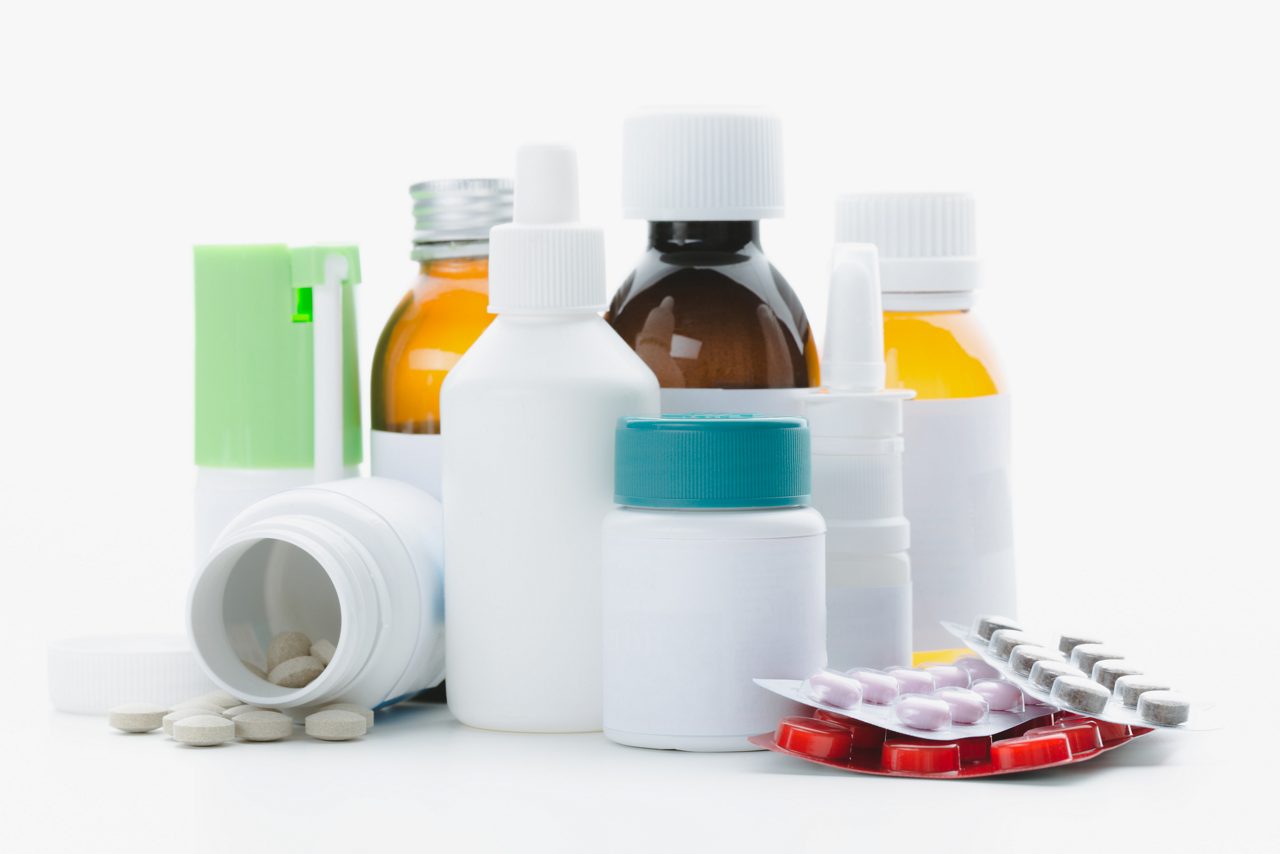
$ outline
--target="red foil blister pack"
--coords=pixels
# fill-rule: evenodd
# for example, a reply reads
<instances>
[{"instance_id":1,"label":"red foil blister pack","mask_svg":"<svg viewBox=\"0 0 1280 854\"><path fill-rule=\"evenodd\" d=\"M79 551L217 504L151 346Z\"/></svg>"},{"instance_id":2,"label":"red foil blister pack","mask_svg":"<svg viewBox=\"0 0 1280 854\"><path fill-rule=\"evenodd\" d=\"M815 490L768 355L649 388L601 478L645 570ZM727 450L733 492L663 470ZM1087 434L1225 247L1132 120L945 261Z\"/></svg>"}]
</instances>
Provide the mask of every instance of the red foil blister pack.
<instances>
[{"instance_id":1,"label":"red foil blister pack","mask_svg":"<svg viewBox=\"0 0 1280 854\"><path fill-rule=\"evenodd\" d=\"M1067 712L1050 713L995 736L971 737L948 740L927 739L904 735L820 709L812 717L800 716L784 718L773 734L756 736L749 740L757 746L833 768L876 775L950 779L982 777L1023 772L1086 761L1123 745L1151 729L1104 722Z\"/></svg>"}]
</instances>

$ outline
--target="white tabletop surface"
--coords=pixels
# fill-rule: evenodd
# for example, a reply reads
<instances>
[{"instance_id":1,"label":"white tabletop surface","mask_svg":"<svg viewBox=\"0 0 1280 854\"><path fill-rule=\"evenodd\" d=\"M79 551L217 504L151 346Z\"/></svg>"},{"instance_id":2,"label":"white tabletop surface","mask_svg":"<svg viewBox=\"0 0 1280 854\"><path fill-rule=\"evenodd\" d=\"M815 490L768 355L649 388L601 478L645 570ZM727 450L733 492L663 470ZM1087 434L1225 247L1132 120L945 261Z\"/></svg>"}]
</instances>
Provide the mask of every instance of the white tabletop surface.
<instances>
[{"instance_id":1,"label":"white tabletop surface","mask_svg":"<svg viewBox=\"0 0 1280 854\"><path fill-rule=\"evenodd\" d=\"M1231 831L1234 851L1268 849L1276 834L1263 826L1274 799L1224 756L1240 734L1154 732L1093 761L1070 767L986 780L887 779L835 771L771 753L691 754L620 747L597 735L520 735L471 730L457 723L442 704L412 702L379 716L375 728L360 742L320 743L300 735L280 744L233 743L210 749L182 747L161 734L128 735L111 731L102 719L59 714L34 715L6 750L9 786L5 835L14 834L19 846L7 850L238 852L260 850L335 851L403 846L423 850L663 851L668 850L927 850L935 844L949 850L1204 850Z\"/></svg>"}]
</instances>

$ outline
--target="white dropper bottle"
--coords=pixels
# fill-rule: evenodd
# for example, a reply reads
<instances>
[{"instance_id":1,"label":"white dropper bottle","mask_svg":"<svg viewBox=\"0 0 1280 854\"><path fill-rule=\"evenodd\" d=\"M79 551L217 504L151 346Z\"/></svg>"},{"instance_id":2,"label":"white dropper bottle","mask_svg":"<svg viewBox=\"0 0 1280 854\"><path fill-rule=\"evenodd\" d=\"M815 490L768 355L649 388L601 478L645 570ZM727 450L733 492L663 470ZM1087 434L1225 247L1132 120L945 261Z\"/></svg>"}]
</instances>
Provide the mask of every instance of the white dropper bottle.
<instances>
[{"instance_id":1,"label":"white dropper bottle","mask_svg":"<svg viewBox=\"0 0 1280 854\"><path fill-rule=\"evenodd\" d=\"M908 522L903 513L902 466L902 402L914 396L914 391L886 390L881 299L877 251L871 244L838 244L834 249L823 370L824 387L808 398L806 408L812 439L812 503L827 521L828 666L839 670L857 666L884 667L911 663L912 612Z\"/></svg>"},{"instance_id":2,"label":"white dropper bottle","mask_svg":"<svg viewBox=\"0 0 1280 854\"><path fill-rule=\"evenodd\" d=\"M602 523L613 506L615 427L620 416L658 416L660 391L654 374L601 317L606 295L602 231L578 222L577 167L574 151L562 145L522 146L517 155L513 222L493 227L490 236L490 311L499 315L449 373L442 390L447 675L449 707L463 724L488 729L537 732L591 731L602 727Z\"/></svg>"}]
</instances>

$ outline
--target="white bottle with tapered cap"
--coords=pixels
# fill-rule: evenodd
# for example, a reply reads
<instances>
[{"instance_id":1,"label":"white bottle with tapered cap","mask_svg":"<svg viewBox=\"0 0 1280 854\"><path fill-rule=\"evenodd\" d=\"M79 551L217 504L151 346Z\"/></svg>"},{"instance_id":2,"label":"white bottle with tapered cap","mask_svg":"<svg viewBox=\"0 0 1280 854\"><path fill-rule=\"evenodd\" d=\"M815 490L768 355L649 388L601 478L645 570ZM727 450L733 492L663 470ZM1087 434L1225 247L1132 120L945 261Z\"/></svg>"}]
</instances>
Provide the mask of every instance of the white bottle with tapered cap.
<instances>
[{"instance_id":1,"label":"white bottle with tapered cap","mask_svg":"<svg viewBox=\"0 0 1280 854\"><path fill-rule=\"evenodd\" d=\"M840 670L858 666L883 667L912 663L912 602L908 522L903 513L903 401L913 396L912 391L886 390L877 248L868 244L839 244L834 250L823 369L824 387L806 400L812 446L812 503L827 521L827 665Z\"/></svg>"},{"instance_id":2,"label":"white bottle with tapered cap","mask_svg":"<svg viewBox=\"0 0 1280 854\"><path fill-rule=\"evenodd\" d=\"M606 297L602 231L578 223L576 156L565 146L537 145L518 150L513 222L492 228L490 239L490 311L499 315L451 371L442 389L447 674L449 707L462 723L479 728L532 732L594 731L602 725L601 524L613 505L614 433L619 416L657 416L660 390L652 372L600 317Z\"/></svg>"}]
</instances>

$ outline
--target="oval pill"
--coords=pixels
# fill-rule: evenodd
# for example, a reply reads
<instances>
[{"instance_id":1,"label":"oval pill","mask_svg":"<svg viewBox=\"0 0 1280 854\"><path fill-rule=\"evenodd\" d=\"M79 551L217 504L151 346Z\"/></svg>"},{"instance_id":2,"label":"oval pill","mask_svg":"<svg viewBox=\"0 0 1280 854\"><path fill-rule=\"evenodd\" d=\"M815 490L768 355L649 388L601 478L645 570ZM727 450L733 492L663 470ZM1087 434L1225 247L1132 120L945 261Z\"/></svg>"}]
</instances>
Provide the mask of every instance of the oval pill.
<instances>
[{"instance_id":1,"label":"oval pill","mask_svg":"<svg viewBox=\"0 0 1280 854\"><path fill-rule=\"evenodd\" d=\"M967 669L957 664L934 664L923 666L921 669L933 677L935 684L938 688L953 687L968 688L974 678Z\"/></svg>"},{"instance_id":2,"label":"oval pill","mask_svg":"<svg viewBox=\"0 0 1280 854\"><path fill-rule=\"evenodd\" d=\"M910 694L929 694L937 687L933 676L926 672L903 667L889 668L886 672L897 681L899 696Z\"/></svg>"},{"instance_id":3,"label":"oval pill","mask_svg":"<svg viewBox=\"0 0 1280 854\"><path fill-rule=\"evenodd\" d=\"M975 656L965 656L957 660L955 665L967 671L970 676L970 682L980 679L994 679L999 677L999 671L984 660Z\"/></svg>"},{"instance_id":4,"label":"oval pill","mask_svg":"<svg viewBox=\"0 0 1280 854\"><path fill-rule=\"evenodd\" d=\"M130 703L117 706L108 711L108 723L115 729L130 733L141 733L150 732L162 727L163 719L170 710L164 707L148 703Z\"/></svg>"},{"instance_id":5,"label":"oval pill","mask_svg":"<svg viewBox=\"0 0 1280 854\"><path fill-rule=\"evenodd\" d=\"M1020 689L1011 683L994 679L976 680L970 688L985 699L991 711L1022 712L1025 707L1024 695Z\"/></svg>"},{"instance_id":6,"label":"oval pill","mask_svg":"<svg viewBox=\"0 0 1280 854\"><path fill-rule=\"evenodd\" d=\"M982 722L987 716L989 709L986 699L980 694L968 688L952 686L938 689L933 696L949 705L952 721L958 724L976 724Z\"/></svg>"},{"instance_id":7,"label":"oval pill","mask_svg":"<svg viewBox=\"0 0 1280 854\"><path fill-rule=\"evenodd\" d=\"M220 715L205 714L187 717L174 722L172 726L172 736L175 741L192 746L212 746L224 743L235 737L235 724L230 720Z\"/></svg>"},{"instance_id":8,"label":"oval pill","mask_svg":"<svg viewBox=\"0 0 1280 854\"><path fill-rule=\"evenodd\" d=\"M864 702L880 705L887 705L898 697L898 681L888 674L867 668L856 668L847 672L847 676L857 681L862 685Z\"/></svg>"},{"instance_id":9,"label":"oval pill","mask_svg":"<svg viewBox=\"0 0 1280 854\"><path fill-rule=\"evenodd\" d=\"M942 700L918 694L909 694L898 698L894 705L894 712L900 722L910 727L930 731L942 729L952 722L950 706Z\"/></svg>"},{"instance_id":10,"label":"oval pill","mask_svg":"<svg viewBox=\"0 0 1280 854\"><path fill-rule=\"evenodd\" d=\"M191 717L198 715L208 715L213 713L203 709L192 709L178 709L166 714L162 720L162 728L166 736L172 737L172 729L173 725L176 721Z\"/></svg>"},{"instance_id":11,"label":"oval pill","mask_svg":"<svg viewBox=\"0 0 1280 854\"><path fill-rule=\"evenodd\" d=\"M367 730L365 717L355 712L339 709L330 709L311 714L305 718L304 727L306 734L314 738L329 741L340 741L353 739L364 735Z\"/></svg>"},{"instance_id":12,"label":"oval pill","mask_svg":"<svg viewBox=\"0 0 1280 854\"><path fill-rule=\"evenodd\" d=\"M305 633L296 631L280 632L274 636L268 644L266 669L269 674L281 664L289 660L310 655L312 642Z\"/></svg>"},{"instance_id":13,"label":"oval pill","mask_svg":"<svg viewBox=\"0 0 1280 854\"><path fill-rule=\"evenodd\" d=\"M806 697L828 705L847 710L857 709L862 703L863 691L861 683L854 679L845 675L822 671L811 676L802 684L801 691Z\"/></svg>"},{"instance_id":14,"label":"oval pill","mask_svg":"<svg viewBox=\"0 0 1280 854\"><path fill-rule=\"evenodd\" d=\"M295 689L304 687L309 684L323 672L324 666L321 661L309 655L305 655L285 660L270 671L269 681L276 685L287 688Z\"/></svg>"},{"instance_id":15,"label":"oval pill","mask_svg":"<svg viewBox=\"0 0 1280 854\"><path fill-rule=\"evenodd\" d=\"M292 734L294 726L293 719L287 715L277 711L257 709L236 716L233 721L235 736L241 740L257 742L277 741L288 737Z\"/></svg>"}]
</instances>

